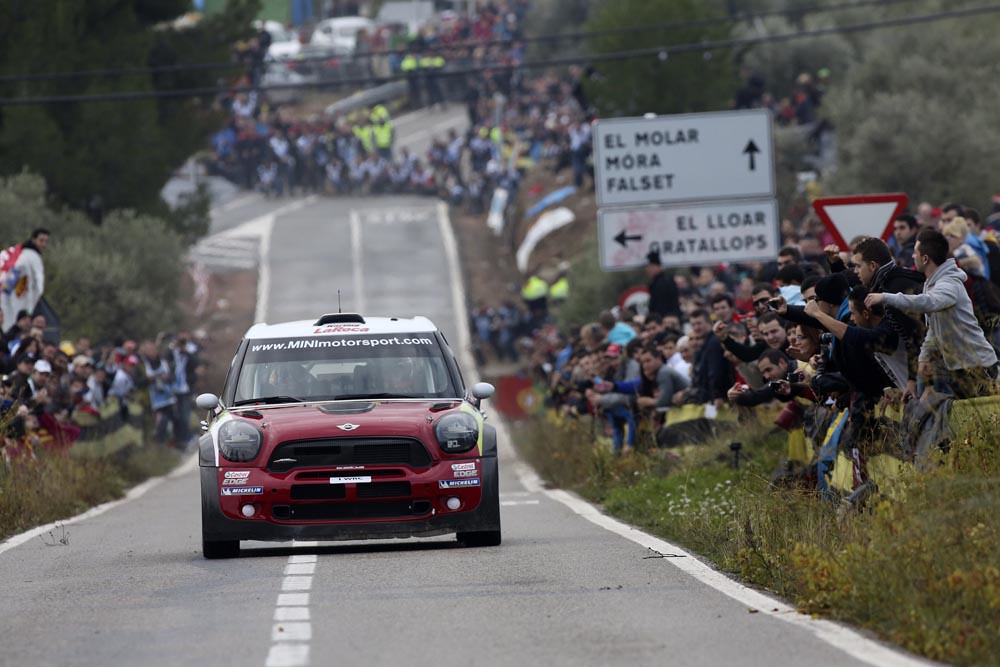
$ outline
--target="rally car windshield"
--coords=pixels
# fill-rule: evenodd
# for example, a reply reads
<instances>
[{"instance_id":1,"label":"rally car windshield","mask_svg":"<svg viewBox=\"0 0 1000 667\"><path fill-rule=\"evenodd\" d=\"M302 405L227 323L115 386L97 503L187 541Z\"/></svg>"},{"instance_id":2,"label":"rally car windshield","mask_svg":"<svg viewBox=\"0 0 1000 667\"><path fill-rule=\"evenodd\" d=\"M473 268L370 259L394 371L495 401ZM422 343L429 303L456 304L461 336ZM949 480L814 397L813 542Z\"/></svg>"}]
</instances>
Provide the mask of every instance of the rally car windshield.
<instances>
[{"instance_id":1,"label":"rally car windshield","mask_svg":"<svg viewBox=\"0 0 1000 667\"><path fill-rule=\"evenodd\" d=\"M429 334L393 334L384 336L318 336L250 341L237 378L234 404L299 402L329 400L411 398L451 398L459 395L438 342Z\"/></svg>"}]
</instances>

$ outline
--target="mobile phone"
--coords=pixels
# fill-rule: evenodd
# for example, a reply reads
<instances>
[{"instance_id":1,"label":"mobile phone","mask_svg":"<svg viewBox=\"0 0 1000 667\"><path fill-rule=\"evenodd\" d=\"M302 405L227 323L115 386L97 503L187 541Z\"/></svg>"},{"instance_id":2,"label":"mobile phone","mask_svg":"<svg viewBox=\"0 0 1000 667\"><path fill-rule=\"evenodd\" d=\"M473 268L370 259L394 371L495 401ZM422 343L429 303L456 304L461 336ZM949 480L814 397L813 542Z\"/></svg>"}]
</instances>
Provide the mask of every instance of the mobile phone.
<instances>
[{"instance_id":1,"label":"mobile phone","mask_svg":"<svg viewBox=\"0 0 1000 667\"><path fill-rule=\"evenodd\" d=\"M776 311L782 303L781 299L776 297L776 298L769 299L767 303L770 310Z\"/></svg>"}]
</instances>

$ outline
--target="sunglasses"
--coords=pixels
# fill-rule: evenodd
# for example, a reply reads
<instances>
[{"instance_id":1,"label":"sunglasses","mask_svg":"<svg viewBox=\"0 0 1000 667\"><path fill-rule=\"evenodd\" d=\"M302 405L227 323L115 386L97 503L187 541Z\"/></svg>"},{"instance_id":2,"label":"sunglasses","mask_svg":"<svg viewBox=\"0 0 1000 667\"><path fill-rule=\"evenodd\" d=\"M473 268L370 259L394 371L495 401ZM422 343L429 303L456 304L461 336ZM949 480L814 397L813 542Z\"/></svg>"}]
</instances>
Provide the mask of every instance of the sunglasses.
<instances>
[{"instance_id":1,"label":"sunglasses","mask_svg":"<svg viewBox=\"0 0 1000 667\"><path fill-rule=\"evenodd\" d=\"M755 307L766 307L767 303L771 297L763 297L752 302Z\"/></svg>"}]
</instances>

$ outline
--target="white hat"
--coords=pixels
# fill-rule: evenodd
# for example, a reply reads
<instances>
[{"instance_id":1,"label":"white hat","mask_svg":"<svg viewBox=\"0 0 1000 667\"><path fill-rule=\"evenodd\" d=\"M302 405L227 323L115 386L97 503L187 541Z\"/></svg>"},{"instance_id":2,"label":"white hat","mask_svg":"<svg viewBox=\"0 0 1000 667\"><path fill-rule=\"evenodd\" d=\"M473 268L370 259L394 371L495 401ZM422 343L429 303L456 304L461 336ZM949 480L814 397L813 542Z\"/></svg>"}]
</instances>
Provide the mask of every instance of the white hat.
<instances>
[{"instance_id":1,"label":"white hat","mask_svg":"<svg viewBox=\"0 0 1000 667\"><path fill-rule=\"evenodd\" d=\"M51 365L46 359L40 359L35 362L34 369L35 372L44 373L51 373L52 369Z\"/></svg>"}]
</instances>

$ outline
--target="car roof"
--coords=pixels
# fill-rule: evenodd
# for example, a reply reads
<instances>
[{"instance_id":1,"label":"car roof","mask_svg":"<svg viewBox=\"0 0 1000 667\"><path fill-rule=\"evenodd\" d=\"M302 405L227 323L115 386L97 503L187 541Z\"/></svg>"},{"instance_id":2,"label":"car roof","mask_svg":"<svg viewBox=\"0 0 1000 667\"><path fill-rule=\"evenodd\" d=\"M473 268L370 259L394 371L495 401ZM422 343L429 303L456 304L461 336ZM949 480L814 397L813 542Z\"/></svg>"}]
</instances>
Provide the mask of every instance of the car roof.
<instances>
[{"instance_id":1,"label":"car roof","mask_svg":"<svg viewBox=\"0 0 1000 667\"><path fill-rule=\"evenodd\" d=\"M262 339L296 337L319 335L327 336L332 335L418 333L432 333L437 331L436 326L426 317L418 316L410 318L363 316L351 313L339 313L322 315L312 319L270 324L266 323L255 323L245 334L245 339Z\"/></svg>"},{"instance_id":2,"label":"car roof","mask_svg":"<svg viewBox=\"0 0 1000 667\"><path fill-rule=\"evenodd\" d=\"M317 23L317 27L320 25L329 25L337 27L355 25L375 25L375 22L368 18L359 16L346 16L344 17L339 17L326 19Z\"/></svg>"}]
</instances>

